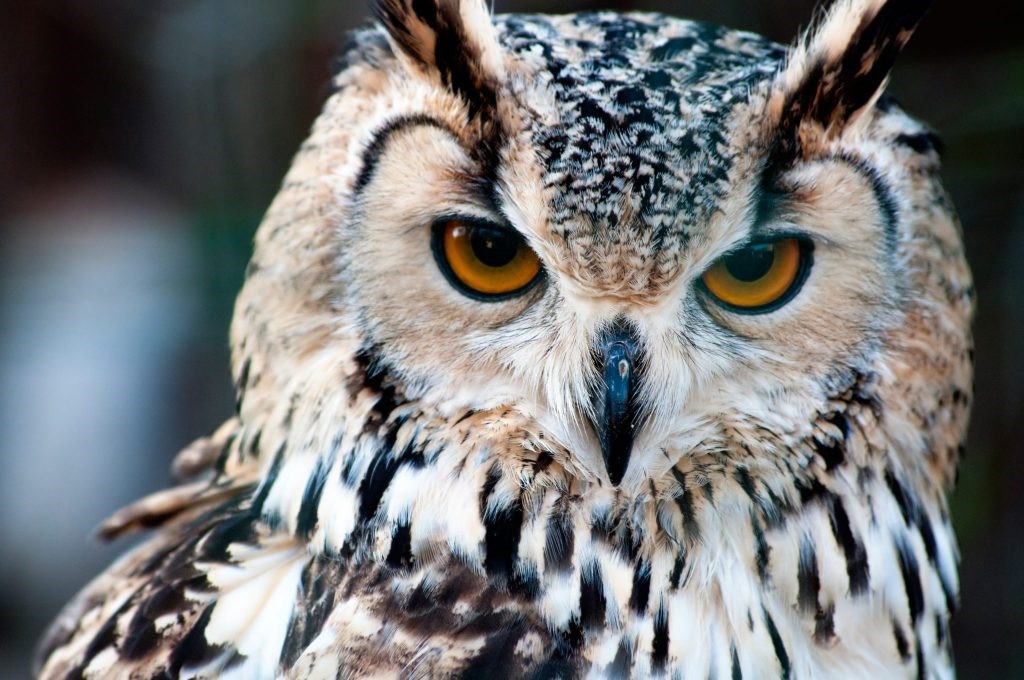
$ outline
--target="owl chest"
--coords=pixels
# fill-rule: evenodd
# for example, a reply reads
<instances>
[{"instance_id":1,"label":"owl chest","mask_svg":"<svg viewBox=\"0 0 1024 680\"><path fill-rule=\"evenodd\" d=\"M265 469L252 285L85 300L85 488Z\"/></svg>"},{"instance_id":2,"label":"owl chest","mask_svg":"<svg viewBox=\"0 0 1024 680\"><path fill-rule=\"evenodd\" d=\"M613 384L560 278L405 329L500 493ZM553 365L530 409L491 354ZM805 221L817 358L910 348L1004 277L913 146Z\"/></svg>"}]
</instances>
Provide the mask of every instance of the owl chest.
<instances>
[{"instance_id":1,"label":"owl chest","mask_svg":"<svg viewBox=\"0 0 1024 680\"><path fill-rule=\"evenodd\" d=\"M403 570L370 570L345 586L353 595L343 609L350 616L334 626L340 659L372 659L399 675L412 664L431 669L430 675L460 674L470 670L508 669L512 677L546 669L574 676L843 677L882 673L886 678L914 674L918 627L911 621L903 622L903 595L888 592L891 575L870 535L858 536L862 550L846 555L827 508L809 509L772 525L742 503L717 515L700 516L699 535L683 542L664 541L653 545L623 529L589 526L582 532L558 523L558 515L512 514L499 534L488 540L487 531L496 531L493 519L483 518L484 536L479 556L446 554L438 541L433 565L417 565L422 553ZM369 637L353 621L373 621ZM664 535L663 527L651 526L650 535ZM938 678L949 667L937 660ZM387 656L380 656L381 640L387 640Z\"/></svg>"},{"instance_id":2,"label":"owl chest","mask_svg":"<svg viewBox=\"0 0 1024 680\"><path fill-rule=\"evenodd\" d=\"M328 483L316 498L315 522L299 523L308 499L270 491L265 505L296 533L305 525L312 555L300 579L304 592L323 570L316 626L318 644L299 654L288 667L310 670L314 661L387 674L415 667L443 677L471 669L509 668L528 674L544 668L569 676L675 675L711 677L820 677L877 674L893 678L927 667L943 678L949 668L947 621L956 586L953 540L941 513L913 498L910 487L875 473L857 490L836 481L794 483L782 476L731 469L709 478L710 489L678 479L678 489L654 500L623 500L621 494L552 483L525 485L521 477L481 458L479 470L428 457L385 467L367 463L360 485ZM291 467L306 471L298 459L285 463L276 483L290 489L311 489ZM325 479L346 479L339 459ZM295 602L296 622L311 604Z\"/></svg>"}]
</instances>

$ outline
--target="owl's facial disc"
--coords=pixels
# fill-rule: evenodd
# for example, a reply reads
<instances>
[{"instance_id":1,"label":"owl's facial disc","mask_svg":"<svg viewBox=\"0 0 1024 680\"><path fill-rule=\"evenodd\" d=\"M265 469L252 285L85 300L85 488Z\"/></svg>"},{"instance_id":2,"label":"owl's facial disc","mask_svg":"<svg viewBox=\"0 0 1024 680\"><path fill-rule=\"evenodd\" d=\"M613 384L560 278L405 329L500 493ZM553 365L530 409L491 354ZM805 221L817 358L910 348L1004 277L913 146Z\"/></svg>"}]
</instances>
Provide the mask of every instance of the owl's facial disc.
<instances>
[{"instance_id":1,"label":"owl's facial disc","mask_svg":"<svg viewBox=\"0 0 1024 680\"><path fill-rule=\"evenodd\" d=\"M595 348L595 358L601 378L593 398L594 419L592 424L601 446L602 456L611 482L616 486L620 483L627 469L633 445L638 413L637 398L642 360L640 343L634 328L623 320L616 320L600 337Z\"/></svg>"},{"instance_id":2,"label":"owl's facial disc","mask_svg":"<svg viewBox=\"0 0 1024 680\"><path fill-rule=\"evenodd\" d=\"M337 233L338 304L363 346L371 348L424 411L446 418L490 410L516 428L510 440L552 453L581 477L628 488L663 474L674 461L718 443L735 423L759 419L778 429L815 418L822 394L838 381L835 367L860 366L870 359L875 339L897 322L899 260L893 254L895 215L867 162L824 149L809 157L778 143L764 97L777 68L771 58L754 74L745 58L725 61L706 87L691 82L684 64L658 61L659 85L636 92L646 70L611 76L601 92L561 85L552 91L544 67L537 78L518 77L536 65L531 43L512 27L501 28L515 78L469 58L449 63L471 71L422 77L435 40L414 46L400 90L380 92L381 110L353 144L351 216ZM591 58L561 64L566 83L591 81ZM742 135L727 145L705 132L735 128L756 131L756 140ZM652 36L631 59L653 68L643 46L661 44ZM569 38L573 54L593 49L589 40ZM732 86L722 110L704 105ZM419 33L395 32L398 50ZM574 34L578 27L557 22L550 27ZM752 81L760 77L765 84L751 96ZM579 112L609 110L599 118ZM764 56L783 56L767 46Z\"/></svg>"}]
</instances>

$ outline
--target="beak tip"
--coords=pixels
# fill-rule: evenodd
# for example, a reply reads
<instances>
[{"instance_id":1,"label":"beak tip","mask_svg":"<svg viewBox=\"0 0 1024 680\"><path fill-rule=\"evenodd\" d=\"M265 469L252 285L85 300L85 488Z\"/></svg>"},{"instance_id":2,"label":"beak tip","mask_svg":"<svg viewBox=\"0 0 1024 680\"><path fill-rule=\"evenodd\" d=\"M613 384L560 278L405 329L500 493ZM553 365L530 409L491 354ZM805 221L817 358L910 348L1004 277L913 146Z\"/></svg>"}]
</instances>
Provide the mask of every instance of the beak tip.
<instances>
[{"instance_id":1,"label":"beak tip","mask_svg":"<svg viewBox=\"0 0 1024 680\"><path fill-rule=\"evenodd\" d=\"M619 486L624 476L625 472L625 466L621 466L619 469L609 466L608 469L609 478L613 486Z\"/></svg>"},{"instance_id":2,"label":"beak tip","mask_svg":"<svg viewBox=\"0 0 1024 680\"><path fill-rule=\"evenodd\" d=\"M606 470L612 484L617 487L623 478L628 467L634 438L631 423L622 430L605 431L602 440L602 453Z\"/></svg>"}]
</instances>

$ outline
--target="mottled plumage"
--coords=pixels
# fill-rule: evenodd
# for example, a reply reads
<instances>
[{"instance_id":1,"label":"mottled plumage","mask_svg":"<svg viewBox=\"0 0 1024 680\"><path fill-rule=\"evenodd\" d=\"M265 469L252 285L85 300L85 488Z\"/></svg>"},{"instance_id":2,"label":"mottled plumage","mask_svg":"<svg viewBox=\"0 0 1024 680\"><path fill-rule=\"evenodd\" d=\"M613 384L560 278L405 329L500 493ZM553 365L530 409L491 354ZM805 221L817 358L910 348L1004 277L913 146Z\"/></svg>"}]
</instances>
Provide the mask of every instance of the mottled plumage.
<instances>
[{"instance_id":1,"label":"mottled plumage","mask_svg":"<svg viewBox=\"0 0 1024 680\"><path fill-rule=\"evenodd\" d=\"M652 14L489 15L479 0L379 0L379 26L354 33L330 97L260 228L231 331L238 413L216 433L183 451L175 470L184 485L129 506L103 525L106 536L156 526L153 536L94 581L69 605L41 644L37 670L42 677L623 677L952 677L949 619L957 600L957 556L947 505L970 403L972 286L955 215L940 184L937 137L881 92L891 65L928 6L916 0L840 0L789 50L754 35ZM441 265L435 230L453 215L518 234L539 260L543 273L520 293L491 299L459 291ZM800 238L803 272L789 299L749 314L715 301L704 277L717 261L767 238Z\"/></svg>"}]
</instances>

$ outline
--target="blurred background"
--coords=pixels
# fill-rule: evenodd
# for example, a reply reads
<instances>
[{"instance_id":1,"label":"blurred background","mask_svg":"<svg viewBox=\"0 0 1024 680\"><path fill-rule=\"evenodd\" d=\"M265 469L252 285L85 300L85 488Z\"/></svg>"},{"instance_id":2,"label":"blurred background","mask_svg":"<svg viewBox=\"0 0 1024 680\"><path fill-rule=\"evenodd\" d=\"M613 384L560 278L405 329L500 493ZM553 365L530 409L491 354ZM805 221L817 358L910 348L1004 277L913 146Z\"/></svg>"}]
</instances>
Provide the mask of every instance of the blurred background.
<instances>
[{"instance_id":1,"label":"blurred background","mask_svg":"<svg viewBox=\"0 0 1024 680\"><path fill-rule=\"evenodd\" d=\"M116 507L167 484L170 459L187 442L212 430L232 409L226 337L233 297L240 283L254 229L325 96L332 58L348 30L367 21L367 0L20 0L0 9L0 678L25 677L32 644L62 604L126 546L99 546L89 534ZM953 506L962 550L963 607L955 620L955 646L962 677L1024 677L1024 445L1017 429L1024 418L1024 16L1018 3L939 1L898 64L890 89L907 108L937 127L946 141L945 180L961 213L980 302L977 320L977 397L967 454ZM814 0L653 0L549 3L538 0L496 0L497 11L563 11L605 8L655 10L749 29L787 43L811 15Z\"/></svg>"}]
</instances>

